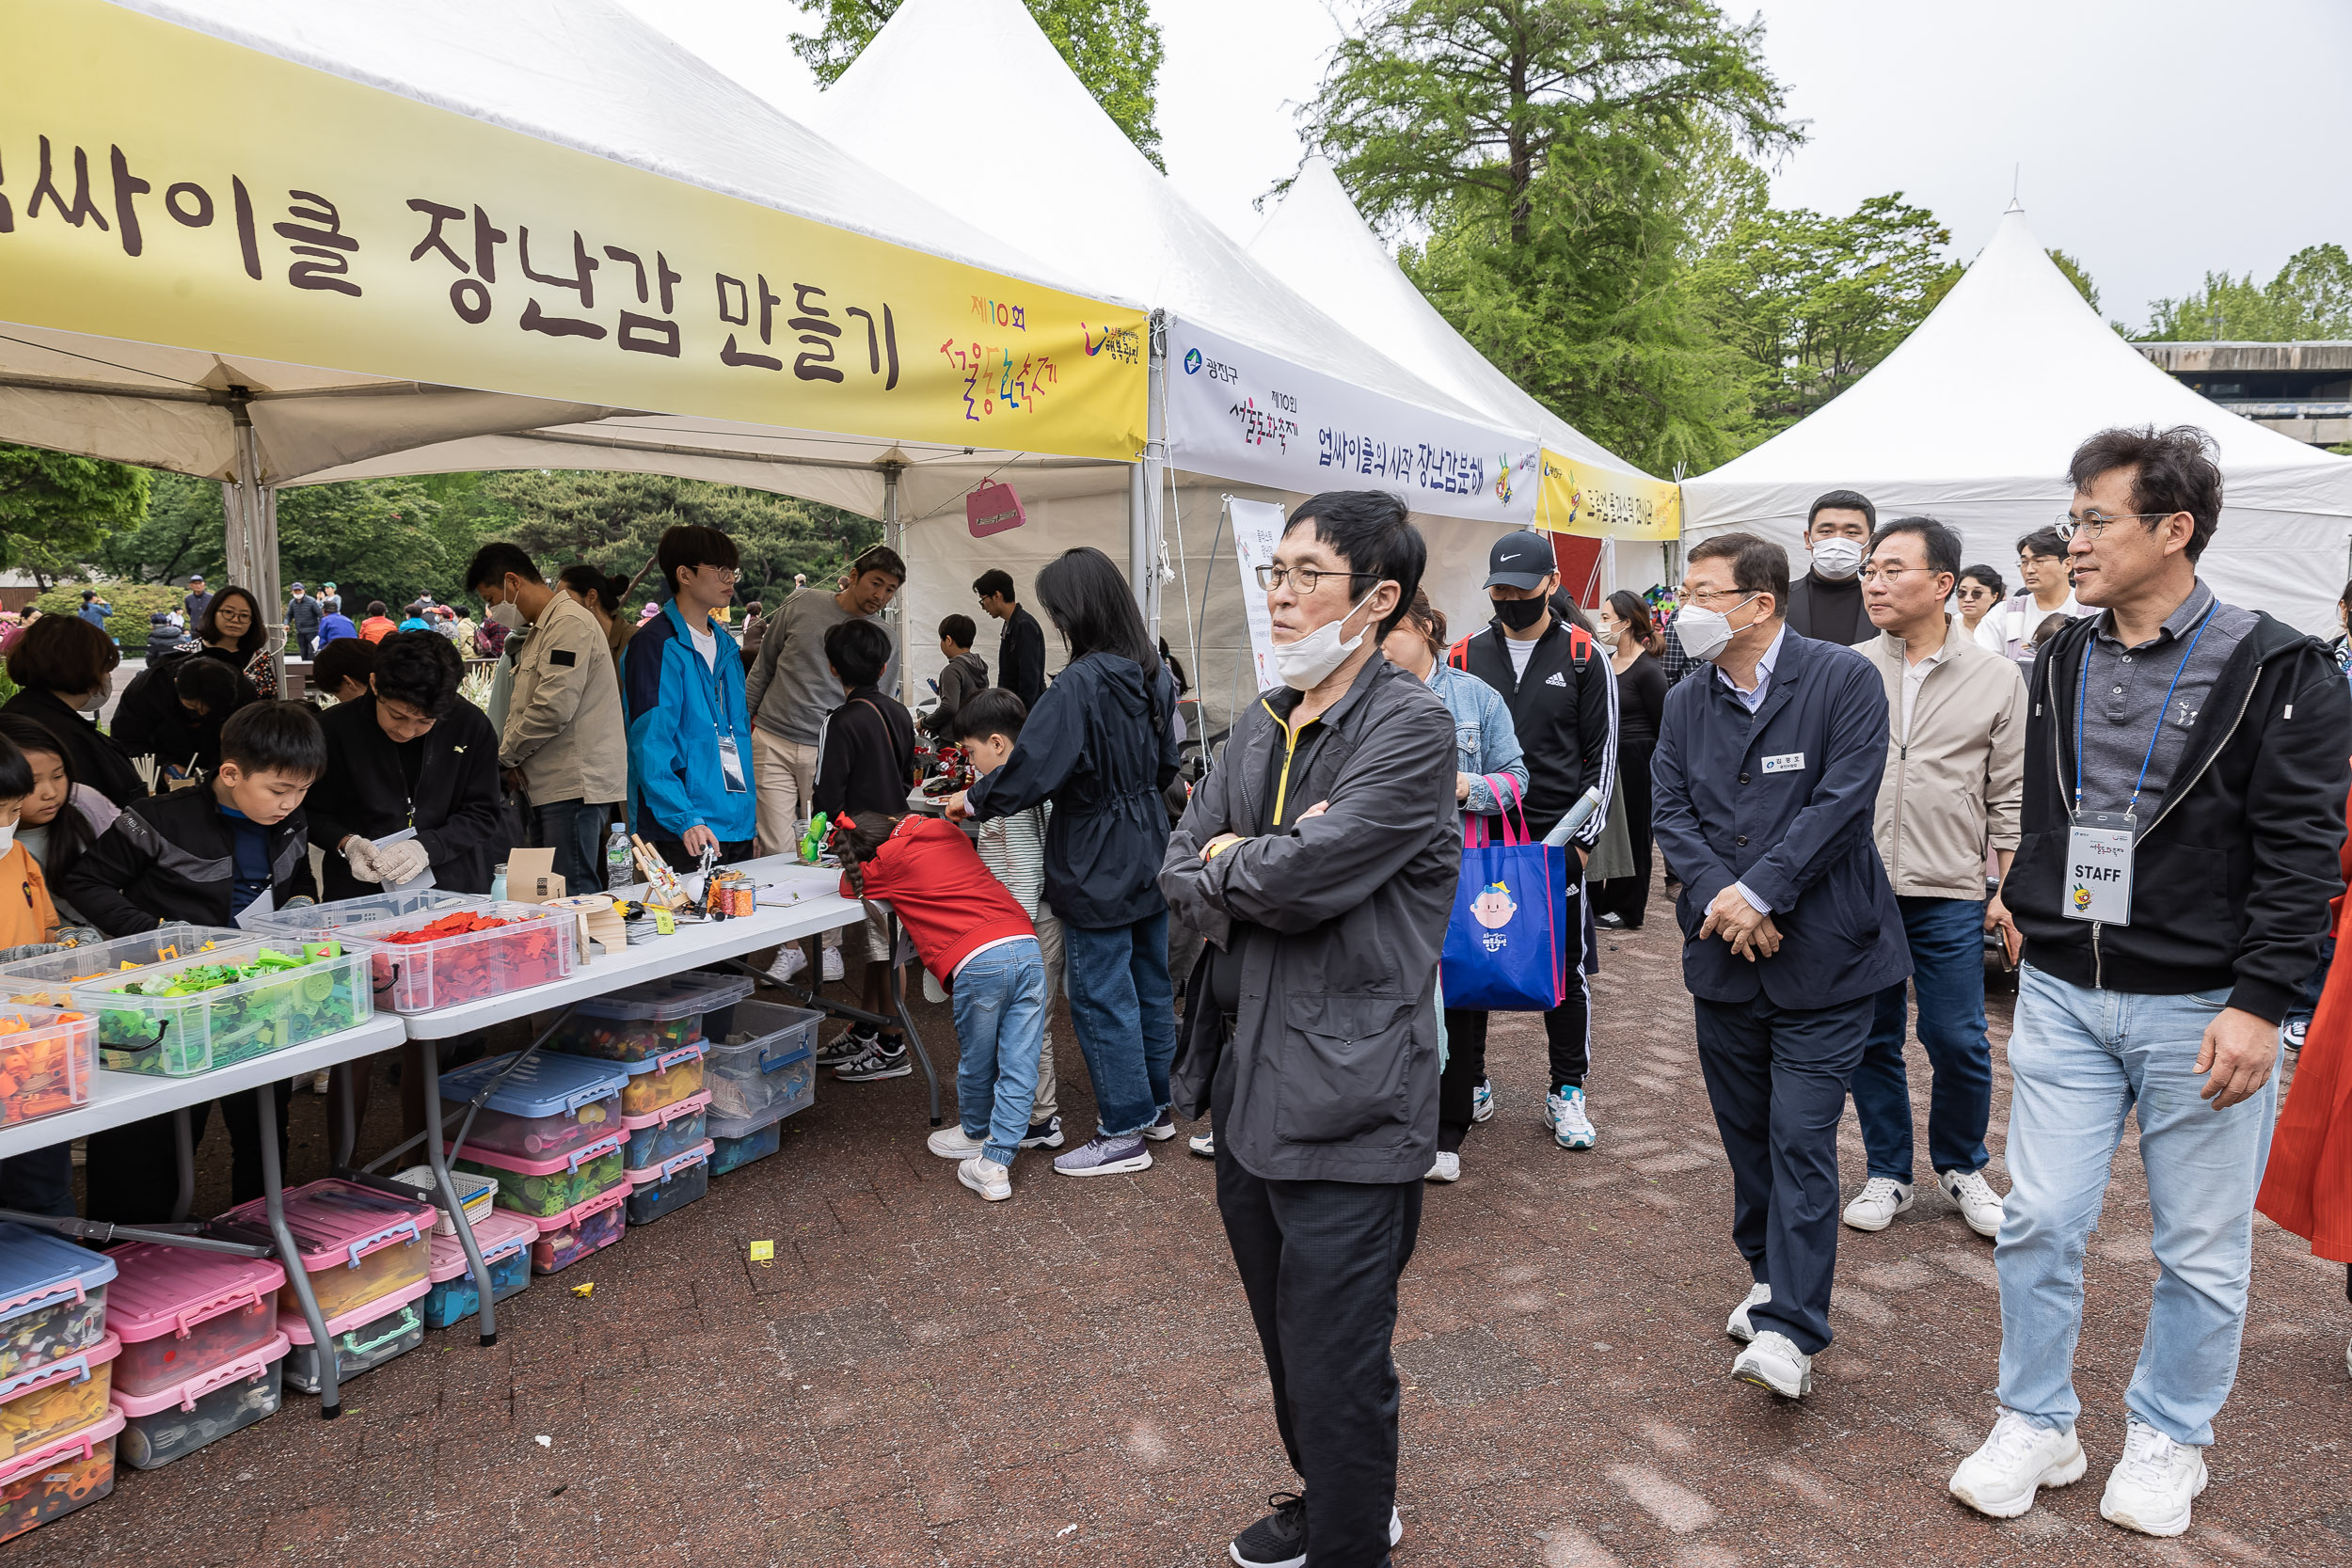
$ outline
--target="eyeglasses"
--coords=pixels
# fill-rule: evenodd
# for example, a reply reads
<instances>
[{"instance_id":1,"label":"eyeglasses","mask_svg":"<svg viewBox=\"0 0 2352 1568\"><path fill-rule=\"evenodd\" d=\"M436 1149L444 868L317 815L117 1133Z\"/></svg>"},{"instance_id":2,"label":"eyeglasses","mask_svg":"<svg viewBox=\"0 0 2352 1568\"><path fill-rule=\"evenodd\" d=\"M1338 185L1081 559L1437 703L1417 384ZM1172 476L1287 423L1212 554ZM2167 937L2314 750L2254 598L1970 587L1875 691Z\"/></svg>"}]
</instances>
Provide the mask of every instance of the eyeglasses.
<instances>
[{"instance_id":1,"label":"eyeglasses","mask_svg":"<svg viewBox=\"0 0 2352 1568\"><path fill-rule=\"evenodd\" d=\"M2061 515L2055 524L2055 530L2061 541L2070 542L2081 531L2087 531L2093 541L2098 540L2108 526L2121 520L2160 518L2172 514L2141 514L2106 515L2093 510L2077 516L2072 513Z\"/></svg>"},{"instance_id":2,"label":"eyeglasses","mask_svg":"<svg viewBox=\"0 0 2352 1568\"><path fill-rule=\"evenodd\" d=\"M1682 596L1685 603L1710 604L1731 599L1737 599L1742 596L1739 588L1724 590L1686 590Z\"/></svg>"},{"instance_id":3,"label":"eyeglasses","mask_svg":"<svg viewBox=\"0 0 2352 1568\"><path fill-rule=\"evenodd\" d=\"M1982 597L1990 598L1994 595L1991 590L1979 584L1966 584L1956 590L1956 596L1964 599Z\"/></svg>"},{"instance_id":4,"label":"eyeglasses","mask_svg":"<svg viewBox=\"0 0 2352 1568\"><path fill-rule=\"evenodd\" d=\"M740 578L740 569L707 564L704 564L691 569L703 573L715 575L719 580L733 583Z\"/></svg>"},{"instance_id":5,"label":"eyeglasses","mask_svg":"<svg viewBox=\"0 0 2352 1568\"><path fill-rule=\"evenodd\" d=\"M1910 573L1934 571L1932 567L1905 567L1877 568L1865 566L1858 574L1859 579L1865 585L1883 580L1891 585L1900 577Z\"/></svg>"},{"instance_id":6,"label":"eyeglasses","mask_svg":"<svg viewBox=\"0 0 2352 1568\"><path fill-rule=\"evenodd\" d=\"M1300 596L1311 596L1324 578L1343 578L1351 580L1382 580L1378 574L1369 573L1327 571L1310 567L1287 567L1279 565L1261 565L1255 569L1257 579L1263 590L1269 592L1279 590L1287 578Z\"/></svg>"}]
</instances>

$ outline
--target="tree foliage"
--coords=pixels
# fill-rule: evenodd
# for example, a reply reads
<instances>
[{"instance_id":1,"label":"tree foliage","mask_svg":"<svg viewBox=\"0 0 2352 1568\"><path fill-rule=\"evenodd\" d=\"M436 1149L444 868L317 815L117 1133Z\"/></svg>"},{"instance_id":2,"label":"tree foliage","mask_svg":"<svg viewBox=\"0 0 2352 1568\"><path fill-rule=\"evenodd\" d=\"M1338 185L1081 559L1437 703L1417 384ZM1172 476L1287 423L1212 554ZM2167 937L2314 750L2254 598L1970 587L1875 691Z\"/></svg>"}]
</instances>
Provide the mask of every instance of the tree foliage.
<instances>
[{"instance_id":1,"label":"tree foliage","mask_svg":"<svg viewBox=\"0 0 2352 1568\"><path fill-rule=\"evenodd\" d=\"M1024 0L1033 19L1110 119L1153 166L1165 171L1155 120L1156 85L1164 53L1158 30L1151 19L1148 0ZM803 13L817 13L818 30L793 36L792 50L824 87L834 83L895 13L901 0L794 0Z\"/></svg>"},{"instance_id":2,"label":"tree foliage","mask_svg":"<svg viewBox=\"0 0 2352 1568\"><path fill-rule=\"evenodd\" d=\"M2201 289L2182 298L2161 298L2154 303L2145 339L2155 341L2221 340L2280 341L2352 339L2352 258L2340 244L2311 245L2294 255L2267 285L2257 286L2250 272L2239 279L2224 272L2207 272Z\"/></svg>"},{"instance_id":3,"label":"tree foliage","mask_svg":"<svg viewBox=\"0 0 2352 1568\"><path fill-rule=\"evenodd\" d=\"M144 469L34 448L0 446L0 566L24 569L45 589L57 578L76 572L98 552L103 540L116 530L135 526L148 505L149 477Z\"/></svg>"}]
</instances>

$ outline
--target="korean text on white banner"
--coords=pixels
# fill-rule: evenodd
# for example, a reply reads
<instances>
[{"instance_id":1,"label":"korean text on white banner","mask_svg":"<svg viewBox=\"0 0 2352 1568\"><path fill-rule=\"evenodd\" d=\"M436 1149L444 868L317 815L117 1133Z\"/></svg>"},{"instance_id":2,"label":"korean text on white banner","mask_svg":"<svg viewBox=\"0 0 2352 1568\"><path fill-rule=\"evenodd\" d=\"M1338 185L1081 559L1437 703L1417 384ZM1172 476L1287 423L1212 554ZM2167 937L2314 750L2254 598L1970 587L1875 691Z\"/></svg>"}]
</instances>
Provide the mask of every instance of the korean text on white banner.
<instances>
[{"instance_id":1,"label":"korean text on white banner","mask_svg":"<svg viewBox=\"0 0 2352 1568\"><path fill-rule=\"evenodd\" d=\"M1256 575L1258 567L1271 564L1286 521L1283 509L1278 504L1229 497L1226 502L1240 567L1243 606L1251 641L1257 690L1263 691L1281 684L1274 663L1270 611Z\"/></svg>"},{"instance_id":2,"label":"korean text on white banner","mask_svg":"<svg viewBox=\"0 0 2352 1568\"><path fill-rule=\"evenodd\" d=\"M1304 369L1270 353L1250 349L1181 319L1169 322L1166 370L1168 425L1173 465L1181 469L1307 494L1343 487L1393 489L1416 512L1526 527L1533 522L1541 475L1540 453L1532 434L1513 434L1447 415Z\"/></svg>"}]
</instances>

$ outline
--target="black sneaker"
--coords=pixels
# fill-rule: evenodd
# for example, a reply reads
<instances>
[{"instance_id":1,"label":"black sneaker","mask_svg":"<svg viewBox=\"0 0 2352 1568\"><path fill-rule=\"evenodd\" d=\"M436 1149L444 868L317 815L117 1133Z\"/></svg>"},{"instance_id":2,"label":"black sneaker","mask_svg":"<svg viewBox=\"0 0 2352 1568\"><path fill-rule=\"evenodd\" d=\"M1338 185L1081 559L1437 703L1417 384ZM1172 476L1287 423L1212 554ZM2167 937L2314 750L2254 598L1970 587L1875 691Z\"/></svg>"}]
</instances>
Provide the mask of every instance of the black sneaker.
<instances>
[{"instance_id":1,"label":"black sneaker","mask_svg":"<svg viewBox=\"0 0 2352 1568\"><path fill-rule=\"evenodd\" d=\"M815 1054L815 1061L818 1067L833 1066L853 1060L880 1047L880 1031L869 1025L857 1024L852 1026L829 1044L820 1046Z\"/></svg>"},{"instance_id":2,"label":"black sneaker","mask_svg":"<svg viewBox=\"0 0 2352 1568\"><path fill-rule=\"evenodd\" d=\"M1241 1568L1298 1568L1307 1561L1307 1525L1304 1496L1293 1493L1278 1493L1268 1497L1274 1510L1236 1537L1229 1545L1229 1557Z\"/></svg>"},{"instance_id":3,"label":"black sneaker","mask_svg":"<svg viewBox=\"0 0 2352 1568\"><path fill-rule=\"evenodd\" d=\"M1065 1140L1058 1115L1048 1117L1045 1121L1031 1123L1026 1135L1019 1142L1018 1148L1024 1149L1040 1148L1059 1148Z\"/></svg>"},{"instance_id":4,"label":"black sneaker","mask_svg":"<svg viewBox=\"0 0 2352 1568\"><path fill-rule=\"evenodd\" d=\"M893 1042L876 1037L861 1054L834 1066L833 1072L837 1079L847 1082L866 1082L906 1076L913 1072L910 1053L901 1042L892 1049Z\"/></svg>"}]
</instances>

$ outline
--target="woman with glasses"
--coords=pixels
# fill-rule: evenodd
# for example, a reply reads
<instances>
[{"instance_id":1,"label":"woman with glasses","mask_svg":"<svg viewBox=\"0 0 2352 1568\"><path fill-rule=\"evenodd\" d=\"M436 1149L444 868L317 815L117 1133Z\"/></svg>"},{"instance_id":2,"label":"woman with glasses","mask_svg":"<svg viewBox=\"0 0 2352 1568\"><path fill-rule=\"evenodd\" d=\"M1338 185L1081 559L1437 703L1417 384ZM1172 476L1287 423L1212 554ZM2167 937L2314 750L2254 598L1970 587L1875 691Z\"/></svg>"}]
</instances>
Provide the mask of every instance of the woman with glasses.
<instances>
[{"instance_id":1,"label":"woman with glasses","mask_svg":"<svg viewBox=\"0 0 2352 1568\"><path fill-rule=\"evenodd\" d=\"M214 595L198 626L203 656L228 663L246 676L259 701L274 700L278 689L265 624L258 599L243 587L230 586Z\"/></svg>"},{"instance_id":2,"label":"woman with glasses","mask_svg":"<svg viewBox=\"0 0 2352 1568\"><path fill-rule=\"evenodd\" d=\"M1997 641L1998 619L1991 613L2006 595L2006 583L1998 572L1988 564L1965 566L1959 578L1953 597L1963 630L1979 645L1994 652L2004 651Z\"/></svg>"}]
</instances>

